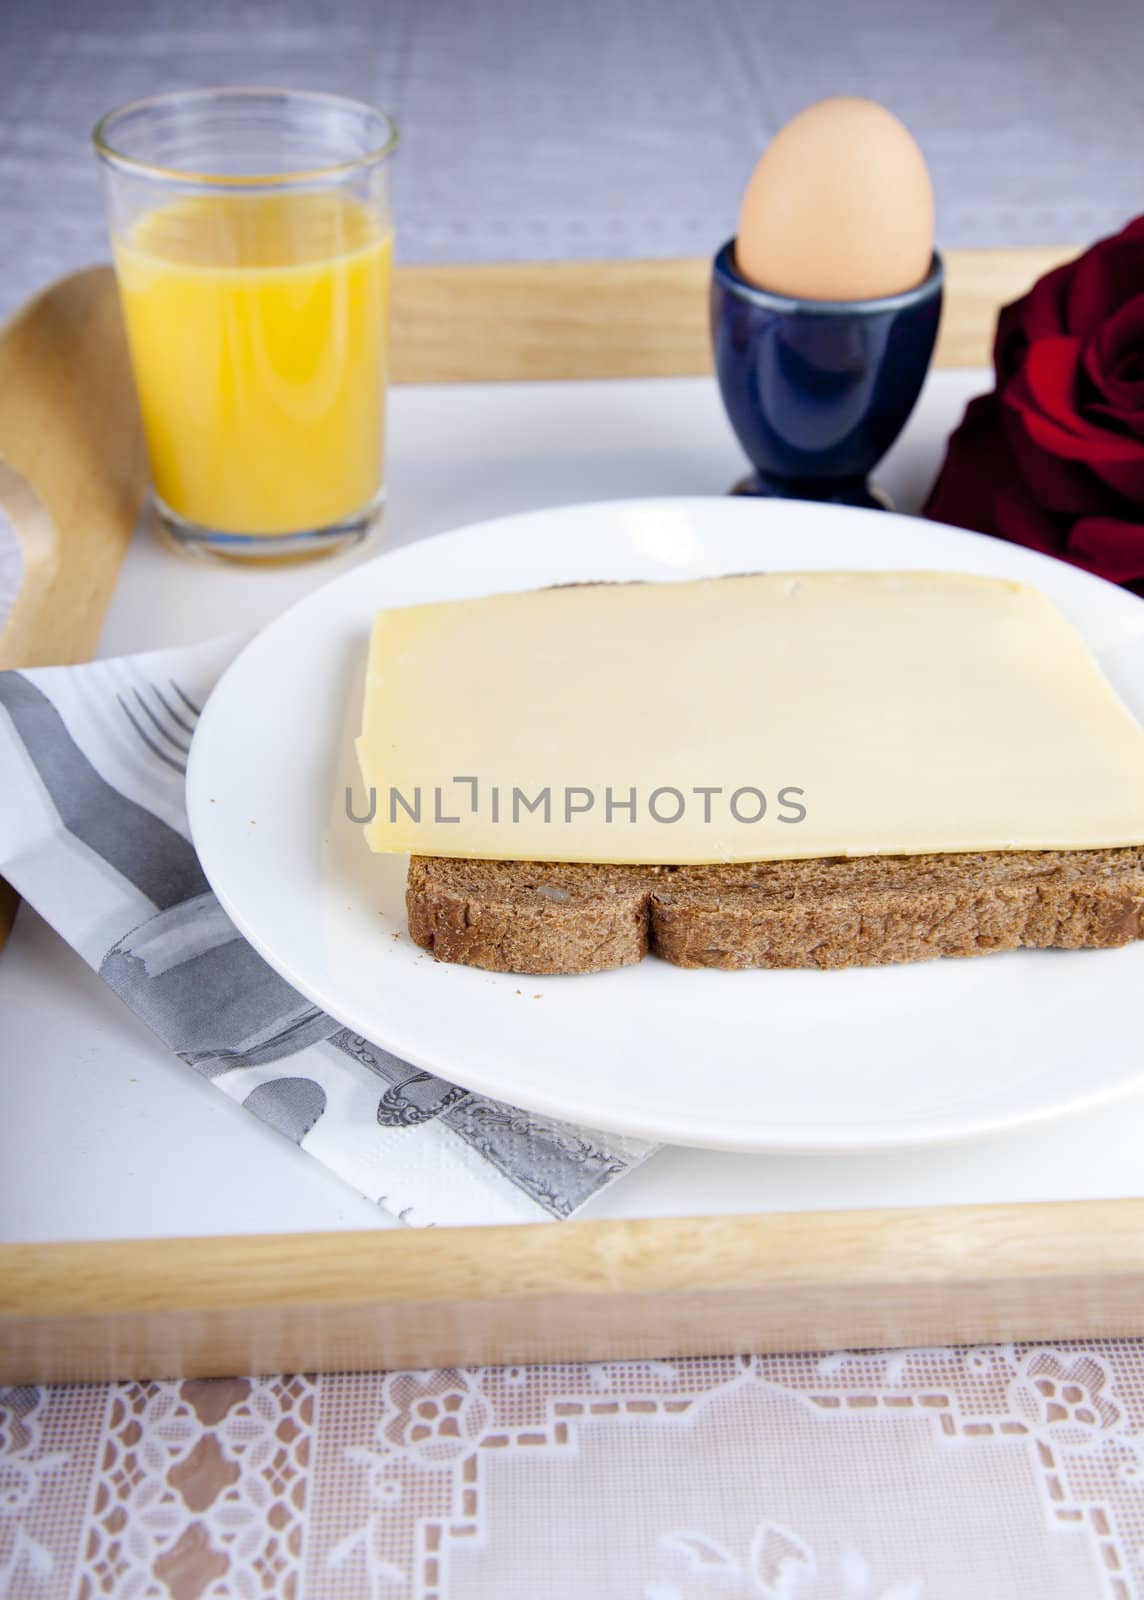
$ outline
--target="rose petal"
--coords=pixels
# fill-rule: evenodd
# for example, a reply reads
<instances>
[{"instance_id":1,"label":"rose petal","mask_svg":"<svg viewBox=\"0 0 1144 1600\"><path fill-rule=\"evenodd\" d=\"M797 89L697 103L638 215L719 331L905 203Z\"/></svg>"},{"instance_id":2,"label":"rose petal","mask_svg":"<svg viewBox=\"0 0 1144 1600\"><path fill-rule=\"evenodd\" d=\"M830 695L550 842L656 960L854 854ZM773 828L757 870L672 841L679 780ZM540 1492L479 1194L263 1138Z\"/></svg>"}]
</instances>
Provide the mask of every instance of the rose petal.
<instances>
[{"instance_id":1,"label":"rose petal","mask_svg":"<svg viewBox=\"0 0 1144 1600\"><path fill-rule=\"evenodd\" d=\"M1137 294L1109 314L1085 342L1085 366L1093 380L1104 393L1107 386L1133 393L1144 391L1144 288Z\"/></svg>"},{"instance_id":2,"label":"rose petal","mask_svg":"<svg viewBox=\"0 0 1144 1600\"><path fill-rule=\"evenodd\" d=\"M1085 377L1098 398L1088 400L1083 407L1085 414L1144 438L1144 293L1140 293L1105 320L1084 345L1082 360Z\"/></svg>"},{"instance_id":3,"label":"rose petal","mask_svg":"<svg viewBox=\"0 0 1144 1600\"><path fill-rule=\"evenodd\" d=\"M1072 526L1067 543L1069 555L1076 563L1116 583L1144 581L1144 523L1126 521L1108 517L1094 516L1080 519Z\"/></svg>"},{"instance_id":4,"label":"rose petal","mask_svg":"<svg viewBox=\"0 0 1144 1600\"><path fill-rule=\"evenodd\" d=\"M1045 275L1019 300L1003 307L999 314L993 352L995 372L998 386L1004 386L1021 367L1031 342L1041 338L1059 336L1065 333L1064 303L1068 279L1073 267L1071 263Z\"/></svg>"},{"instance_id":5,"label":"rose petal","mask_svg":"<svg viewBox=\"0 0 1144 1600\"><path fill-rule=\"evenodd\" d=\"M1043 449L1031 439L1020 414L1012 407L1001 407L1005 430L1018 472L1034 498L1048 513L1073 518L1102 507L1107 500L1115 500L1119 509L1119 498L1093 474L1084 462L1065 458Z\"/></svg>"},{"instance_id":6,"label":"rose petal","mask_svg":"<svg viewBox=\"0 0 1144 1600\"><path fill-rule=\"evenodd\" d=\"M1075 268L1075 262L1071 261L1047 273L1037 280L1019 305L1022 313L1022 324L1029 340L1067 334L1066 311L1068 286Z\"/></svg>"},{"instance_id":7,"label":"rose petal","mask_svg":"<svg viewBox=\"0 0 1144 1600\"><path fill-rule=\"evenodd\" d=\"M1001 311L994 348L997 389L972 403L953 437L925 510L934 519L993 533L1144 593L1144 220L1142 216L1074 261L1044 276L1026 296Z\"/></svg>"},{"instance_id":8,"label":"rose petal","mask_svg":"<svg viewBox=\"0 0 1144 1600\"><path fill-rule=\"evenodd\" d=\"M1144 281L1144 219L1137 218L1118 235L1096 243L1078 259L1065 295L1065 328L1070 333L1083 336L1093 331L1108 315L1111 310L1138 294Z\"/></svg>"},{"instance_id":9,"label":"rose petal","mask_svg":"<svg viewBox=\"0 0 1144 1600\"><path fill-rule=\"evenodd\" d=\"M1047 555L1065 558L1067 537L1070 524L1067 519L1056 519L1036 500L1022 482L1015 480L1008 484L996 495L994 503L994 526L990 531L997 536Z\"/></svg>"},{"instance_id":10,"label":"rose petal","mask_svg":"<svg viewBox=\"0 0 1144 1600\"><path fill-rule=\"evenodd\" d=\"M1098 400L1090 400L1085 403L1084 412L1090 420L1101 422L1110 431L1116 431L1144 441L1144 407L1123 407Z\"/></svg>"},{"instance_id":11,"label":"rose petal","mask_svg":"<svg viewBox=\"0 0 1144 1600\"><path fill-rule=\"evenodd\" d=\"M1022 371L1005 390L1001 411L1009 442L1018 466L1035 499L1050 512L1074 517L1102 509L1111 492L1089 468L1089 452L1047 448L1038 428L1027 426L1027 415L1047 417L1069 433L1092 427L1076 414L1073 389L1081 386L1078 382L1080 343L1072 339L1040 340Z\"/></svg>"},{"instance_id":12,"label":"rose petal","mask_svg":"<svg viewBox=\"0 0 1144 1600\"><path fill-rule=\"evenodd\" d=\"M1085 422L1078 409L1083 347L1079 338L1054 337L1040 340L1030 348L1026 362L1009 390L1022 410L1029 406L1070 433L1101 432Z\"/></svg>"},{"instance_id":13,"label":"rose petal","mask_svg":"<svg viewBox=\"0 0 1144 1600\"><path fill-rule=\"evenodd\" d=\"M996 498L996 535L1035 551L1058 558L1086 572L1115 583L1144 584L1144 529L1107 518L1080 519L1070 525L1067 519L1054 519L1036 502L1021 484L1007 486ZM1133 530L1137 539L1133 542L1120 533L1125 527Z\"/></svg>"},{"instance_id":14,"label":"rose petal","mask_svg":"<svg viewBox=\"0 0 1144 1600\"><path fill-rule=\"evenodd\" d=\"M1144 590L1144 526L1109 516L1072 517L1053 514L1023 480L999 419L997 395L986 395L970 403L964 421L951 438L943 466L924 511L928 518L990 534L1056 558L1103 578Z\"/></svg>"},{"instance_id":15,"label":"rose petal","mask_svg":"<svg viewBox=\"0 0 1144 1600\"><path fill-rule=\"evenodd\" d=\"M994 393L971 400L962 422L950 437L945 458L922 514L933 520L982 532L993 532L993 499L996 486L1017 476L1001 423L998 396Z\"/></svg>"},{"instance_id":16,"label":"rose petal","mask_svg":"<svg viewBox=\"0 0 1144 1600\"><path fill-rule=\"evenodd\" d=\"M1018 370L1031 343L1042 338L1066 335L1085 338L1106 318L1110 310L1138 293L1144 278L1144 216L1131 221L1120 234L1097 242L1085 254L1043 275L1021 299L1001 309L994 346L994 362L998 383L1005 384Z\"/></svg>"},{"instance_id":17,"label":"rose petal","mask_svg":"<svg viewBox=\"0 0 1144 1600\"><path fill-rule=\"evenodd\" d=\"M1051 454L1086 464L1092 472L1117 493L1132 502L1144 505L1144 442L1125 434L1095 433L1084 436L1072 433L1029 409L1020 412L1031 442ZM1117 448L1120 443L1130 448Z\"/></svg>"},{"instance_id":18,"label":"rose petal","mask_svg":"<svg viewBox=\"0 0 1144 1600\"><path fill-rule=\"evenodd\" d=\"M1088 420L1076 410L1077 347L1074 340L1043 340L1029 350L1024 366L1002 394L1002 405L1019 417L1032 443L1044 451L1067 460L1081 462L1119 494L1144 504L1144 442L1132 436L1109 430L1098 419Z\"/></svg>"}]
</instances>

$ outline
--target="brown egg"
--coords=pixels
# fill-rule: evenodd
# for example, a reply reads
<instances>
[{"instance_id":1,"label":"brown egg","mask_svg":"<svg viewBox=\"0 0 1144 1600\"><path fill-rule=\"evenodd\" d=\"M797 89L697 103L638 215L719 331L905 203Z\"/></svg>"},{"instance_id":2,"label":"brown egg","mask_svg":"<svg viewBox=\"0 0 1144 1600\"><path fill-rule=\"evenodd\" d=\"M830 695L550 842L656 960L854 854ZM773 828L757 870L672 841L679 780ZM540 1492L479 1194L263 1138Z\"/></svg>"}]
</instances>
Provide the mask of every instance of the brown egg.
<instances>
[{"instance_id":1,"label":"brown egg","mask_svg":"<svg viewBox=\"0 0 1144 1600\"><path fill-rule=\"evenodd\" d=\"M745 279L772 292L799 298L851 301L883 297L916 287L928 274L933 248L934 222L932 187L922 154L907 128L883 106L862 98L833 98L808 107L786 124L771 142L753 172L744 197L735 249L736 266Z\"/></svg>"}]
</instances>

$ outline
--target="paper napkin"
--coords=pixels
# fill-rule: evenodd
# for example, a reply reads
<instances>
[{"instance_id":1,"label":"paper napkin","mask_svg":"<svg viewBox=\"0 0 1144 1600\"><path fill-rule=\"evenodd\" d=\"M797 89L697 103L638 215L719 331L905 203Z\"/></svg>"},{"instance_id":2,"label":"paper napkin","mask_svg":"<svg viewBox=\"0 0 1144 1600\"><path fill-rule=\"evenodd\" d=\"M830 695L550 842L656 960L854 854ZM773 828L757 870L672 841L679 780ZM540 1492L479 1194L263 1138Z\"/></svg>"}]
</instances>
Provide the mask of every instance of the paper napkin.
<instances>
[{"instance_id":1,"label":"paper napkin","mask_svg":"<svg viewBox=\"0 0 1144 1600\"><path fill-rule=\"evenodd\" d=\"M555 1122L490 1100L413 1067L316 1009L273 971L235 929L210 890L189 838L184 793L186 759L195 725L209 693L244 641L233 639L91 664L0 673L0 872L182 1060L380 1206L413 1225L483 1224L567 1217L647 1157L652 1145Z\"/></svg>"}]
</instances>

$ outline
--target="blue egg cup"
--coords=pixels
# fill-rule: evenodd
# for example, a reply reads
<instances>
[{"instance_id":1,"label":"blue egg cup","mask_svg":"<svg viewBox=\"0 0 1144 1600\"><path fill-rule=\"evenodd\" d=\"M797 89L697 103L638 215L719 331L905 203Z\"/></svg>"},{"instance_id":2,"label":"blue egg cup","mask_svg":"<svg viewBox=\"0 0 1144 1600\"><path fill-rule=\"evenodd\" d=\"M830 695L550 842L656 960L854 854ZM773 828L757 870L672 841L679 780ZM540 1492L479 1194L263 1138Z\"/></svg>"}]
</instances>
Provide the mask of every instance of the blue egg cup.
<instances>
[{"instance_id":1,"label":"blue egg cup","mask_svg":"<svg viewBox=\"0 0 1144 1600\"><path fill-rule=\"evenodd\" d=\"M898 436L917 401L934 348L942 304L943 264L935 252L928 275L914 290L883 298L852 302L804 300L771 293L746 281L735 267L733 238L720 249L713 261L710 312L716 374L729 420L755 471L732 492L884 507L887 502L868 486L868 474Z\"/></svg>"}]
</instances>

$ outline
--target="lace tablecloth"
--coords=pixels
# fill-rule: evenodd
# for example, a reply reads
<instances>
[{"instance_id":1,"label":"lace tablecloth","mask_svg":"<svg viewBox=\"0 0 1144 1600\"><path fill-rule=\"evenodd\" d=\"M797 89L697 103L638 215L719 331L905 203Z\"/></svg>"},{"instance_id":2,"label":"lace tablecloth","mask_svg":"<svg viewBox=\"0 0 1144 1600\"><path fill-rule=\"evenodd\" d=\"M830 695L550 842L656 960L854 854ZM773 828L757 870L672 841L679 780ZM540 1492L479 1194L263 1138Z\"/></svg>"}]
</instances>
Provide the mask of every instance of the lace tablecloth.
<instances>
[{"instance_id":1,"label":"lace tablecloth","mask_svg":"<svg viewBox=\"0 0 1144 1600\"><path fill-rule=\"evenodd\" d=\"M1144 1350L1135 1341L1050 1347L1016 1346L344 1375L0 1391L0 1596L71 1600L274 1596L289 1600L576 1600L586 1596L638 1600L1013 1600L1128 1600L1144 1593Z\"/></svg>"}]
</instances>

